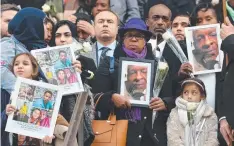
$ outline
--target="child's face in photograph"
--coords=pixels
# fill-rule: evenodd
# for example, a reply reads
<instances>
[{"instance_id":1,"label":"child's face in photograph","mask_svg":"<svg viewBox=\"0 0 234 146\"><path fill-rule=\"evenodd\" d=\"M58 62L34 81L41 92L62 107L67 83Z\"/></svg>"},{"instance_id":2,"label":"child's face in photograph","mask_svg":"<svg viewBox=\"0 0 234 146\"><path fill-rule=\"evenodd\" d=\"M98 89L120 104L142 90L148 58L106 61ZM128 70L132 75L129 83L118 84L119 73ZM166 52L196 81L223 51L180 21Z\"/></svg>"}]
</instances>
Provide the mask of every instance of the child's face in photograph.
<instances>
[{"instance_id":1,"label":"child's face in photograph","mask_svg":"<svg viewBox=\"0 0 234 146\"><path fill-rule=\"evenodd\" d=\"M64 71L59 71L58 76L59 79L62 80L65 78L65 74Z\"/></svg>"},{"instance_id":2,"label":"child's face in photograph","mask_svg":"<svg viewBox=\"0 0 234 146\"><path fill-rule=\"evenodd\" d=\"M185 99L186 101L193 102L200 102L203 98L200 91L198 86L196 84L192 83L188 84L186 84L183 90L182 96L184 100Z\"/></svg>"},{"instance_id":3,"label":"child's face in photograph","mask_svg":"<svg viewBox=\"0 0 234 146\"><path fill-rule=\"evenodd\" d=\"M33 113L33 115L32 115L34 119L38 119L40 116L40 111L38 110L34 110Z\"/></svg>"},{"instance_id":4,"label":"child's face in photograph","mask_svg":"<svg viewBox=\"0 0 234 146\"><path fill-rule=\"evenodd\" d=\"M22 55L18 57L17 58L14 63L13 65L13 69L15 76L20 77L31 79L32 79L33 70L33 66L31 61L28 56L24 55Z\"/></svg>"},{"instance_id":5,"label":"child's face in photograph","mask_svg":"<svg viewBox=\"0 0 234 146\"><path fill-rule=\"evenodd\" d=\"M47 101L51 100L52 95L49 93L45 93L44 96L44 101L49 102Z\"/></svg>"}]
</instances>

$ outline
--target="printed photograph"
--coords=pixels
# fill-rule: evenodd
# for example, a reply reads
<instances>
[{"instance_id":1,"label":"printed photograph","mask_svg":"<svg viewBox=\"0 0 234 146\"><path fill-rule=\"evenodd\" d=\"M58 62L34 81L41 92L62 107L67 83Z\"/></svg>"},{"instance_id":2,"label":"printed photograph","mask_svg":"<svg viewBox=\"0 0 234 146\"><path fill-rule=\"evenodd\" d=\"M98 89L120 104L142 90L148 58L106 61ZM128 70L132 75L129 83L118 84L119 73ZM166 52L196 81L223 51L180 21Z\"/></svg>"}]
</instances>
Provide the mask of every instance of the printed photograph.
<instances>
[{"instance_id":1,"label":"printed photograph","mask_svg":"<svg viewBox=\"0 0 234 146\"><path fill-rule=\"evenodd\" d=\"M59 46L48 48L37 50L33 50L32 53L38 61L40 66L46 77L49 83L52 84L61 86L64 90L64 95L74 94L75 93L81 92L85 89L83 89L83 85L79 73L75 71L75 70L72 66L72 60L76 58L75 57L74 53L72 50L73 45L66 45L62 46Z\"/></svg>"},{"instance_id":2,"label":"printed photograph","mask_svg":"<svg viewBox=\"0 0 234 146\"><path fill-rule=\"evenodd\" d=\"M27 101L25 100L17 99L16 113L15 111L14 114L13 120L19 121L23 122L28 123L30 112L32 108L32 102Z\"/></svg>"},{"instance_id":3,"label":"printed photograph","mask_svg":"<svg viewBox=\"0 0 234 146\"><path fill-rule=\"evenodd\" d=\"M18 96L19 99L27 100L31 102L32 100L33 102L33 95L34 97L33 93L34 95L35 85L34 87L27 84L22 84L22 87L21 85L20 90Z\"/></svg>"},{"instance_id":4,"label":"printed photograph","mask_svg":"<svg viewBox=\"0 0 234 146\"><path fill-rule=\"evenodd\" d=\"M222 68L223 54L223 52L219 50L221 45L220 30L220 25L218 24L214 24L212 25L198 26L185 28L187 47L189 62L192 64L193 68L194 74L202 74L214 72L220 72Z\"/></svg>"},{"instance_id":5,"label":"printed photograph","mask_svg":"<svg viewBox=\"0 0 234 146\"><path fill-rule=\"evenodd\" d=\"M27 79L18 77L15 86L15 93L11 97L11 104L16 107L16 111L8 116L8 119L6 127L6 131L36 138L42 139L44 136L53 134L53 130L55 126L56 121L60 105L62 96L62 92L59 87L54 85L37 81ZM23 96L24 92L28 93L29 91L32 98L28 99L27 97Z\"/></svg>"},{"instance_id":6,"label":"printed photograph","mask_svg":"<svg viewBox=\"0 0 234 146\"><path fill-rule=\"evenodd\" d=\"M135 104L140 105L145 105L149 104L150 97L151 79L152 75L151 66L152 65L151 62L146 62L148 61L144 60L145 62L136 61L124 60L124 57L121 61L121 73L120 71L121 76L120 78L121 84L119 85L120 90L120 94L130 99L130 100L133 105Z\"/></svg>"}]
</instances>

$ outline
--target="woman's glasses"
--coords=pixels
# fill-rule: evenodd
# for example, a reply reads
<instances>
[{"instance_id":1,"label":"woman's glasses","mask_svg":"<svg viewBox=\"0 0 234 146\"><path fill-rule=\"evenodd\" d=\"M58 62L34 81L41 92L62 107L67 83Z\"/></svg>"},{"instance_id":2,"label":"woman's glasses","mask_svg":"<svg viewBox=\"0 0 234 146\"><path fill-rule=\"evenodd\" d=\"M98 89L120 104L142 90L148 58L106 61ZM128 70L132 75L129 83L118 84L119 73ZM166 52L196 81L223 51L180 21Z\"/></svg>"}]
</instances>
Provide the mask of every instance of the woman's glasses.
<instances>
[{"instance_id":1,"label":"woman's glasses","mask_svg":"<svg viewBox=\"0 0 234 146\"><path fill-rule=\"evenodd\" d=\"M145 36L144 35L139 33L135 34L130 33L126 33L124 36L125 39L131 39L136 38L134 39L141 40L145 38Z\"/></svg>"}]
</instances>

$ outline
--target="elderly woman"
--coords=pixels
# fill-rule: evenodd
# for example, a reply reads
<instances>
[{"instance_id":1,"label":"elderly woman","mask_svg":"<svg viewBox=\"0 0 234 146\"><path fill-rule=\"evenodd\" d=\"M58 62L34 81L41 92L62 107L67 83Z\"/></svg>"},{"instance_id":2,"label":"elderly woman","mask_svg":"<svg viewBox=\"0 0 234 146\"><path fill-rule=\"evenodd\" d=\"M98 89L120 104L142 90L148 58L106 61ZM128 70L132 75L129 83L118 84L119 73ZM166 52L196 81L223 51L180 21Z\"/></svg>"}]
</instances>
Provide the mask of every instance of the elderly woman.
<instances>
[{"instance_id":1,"label":"elderly woman","mask_svg":"<svg viewBox=\"0 0 234 146\"><path fill-rule=\"evenodd\" d=\"M95 74L93 88L93 93L104 93L97 104L96 108L99 118L104 120L108 118L110 112L114 109L117 119L128 119L129 121L127 137L127 146L166 146L166 123L168 115L170 111L174 104L174 100L171 97L172 93L171 88L171 82L169 77L166 78L162 89L160 95L161 98L156 97L151 99L149 107L145 108L141 107L130 107L129 100L125 97L116 92L118 87L118 76L119 70L118 61L120 57L126 57L131 58L142 59L155 60L152 50L151 46L147 43L150 38L152 34L148 31L145 23L141 19L137 18L132 18L126 23L124 27L119 30L119 35L121 40L114 52L115 63L113 72L109 72L110 64L110 57L105 57L101 60L100 65L97 70ZM158 111L158 115L155 121L152 130L152 109ZM157 69L154 67L154 71Z\"/></svg>"}]
</instances>

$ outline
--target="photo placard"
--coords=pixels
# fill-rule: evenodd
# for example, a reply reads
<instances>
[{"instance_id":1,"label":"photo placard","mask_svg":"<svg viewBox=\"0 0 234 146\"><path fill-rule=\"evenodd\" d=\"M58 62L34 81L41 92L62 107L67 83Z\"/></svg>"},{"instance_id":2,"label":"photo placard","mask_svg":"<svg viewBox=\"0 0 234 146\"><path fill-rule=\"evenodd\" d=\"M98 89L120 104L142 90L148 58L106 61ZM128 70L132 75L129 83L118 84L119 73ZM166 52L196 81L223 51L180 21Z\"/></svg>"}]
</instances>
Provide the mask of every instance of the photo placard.
<instances>
[{"instance_id":1,"label":"photo placard","mask_svg":"<svg viewBox=\"0 0 234 146\"><path fill-rule=\"evenodd\" d=\"M214 24L210 25L205 25L201 26L189 27L185 28L186 42L187 46L188 58L193 68L193 73L196 75L200 74L204 74L216 72L220 72L222 69L224 55L223 53L220 49L221 45L220 30L220 24Z\"/></svg>"},{"instance_id":2,"label":"photo placard","mask_svg":"<svg viewBox=\"0 0 234 146\"><path fill-rule=\"evenodd\" d=\"M119 80L119 93L125 97L129 98L130 102L133 106L137 106L148 107L151 97L152 82L152 78L153 70L152 69L154 65L154 60L138 59L127 58L121 57L120 59Z\"/></svg>"},{"instance_id":3,"label":"photo placard","mask_svg":"<svg viewBox=\"0 0 234 146\"><path fill-rule=\"evenodd\" d=\"M75 60L75 57L73 49L73 44L69 45L59 46L42 49L34 50L30 51L37 60L41 68L49 83L63 87L63 95L75 94L76 93L83 92L84 90L82 81L79 73L75 71L75 70L72 66L72 60Z\"/></svg>"},{"instance_id":4,"label":"photo placard","mask_svg":"<svg viewBox=\"0 0 234 146\"><path fill-rule=\"evenodd\" d=\"M16 106L16 111L10 115L8 117L7 123L5 131L25 136L29 136L35 138L42 139L46 136L52 136L54 131L55 125L57 118L62 97L62 92L61 88L55 85L18 77L16 81L15 88L11 95L11 105Z\"/></svg>"}]
</instances>

